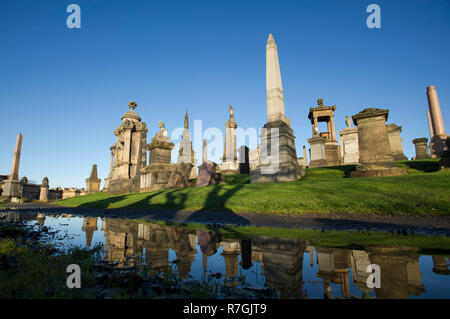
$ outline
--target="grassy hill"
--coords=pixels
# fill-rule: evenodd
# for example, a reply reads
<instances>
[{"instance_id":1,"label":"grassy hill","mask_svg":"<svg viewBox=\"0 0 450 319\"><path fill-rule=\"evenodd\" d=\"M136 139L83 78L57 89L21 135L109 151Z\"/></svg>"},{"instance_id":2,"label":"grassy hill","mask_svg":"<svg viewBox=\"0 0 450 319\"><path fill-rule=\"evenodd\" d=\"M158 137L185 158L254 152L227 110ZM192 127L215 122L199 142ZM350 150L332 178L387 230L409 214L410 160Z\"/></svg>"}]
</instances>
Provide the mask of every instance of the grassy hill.
<instances>
[{"instance_id":1,"label":"grassy hill","mask_svg":"<svg viewBox=\"0 0 450 319\"><path fill-rule=\"evenodd\" d=\"M224 176L225 184L205 187L192 187L181 189L168 189L150 192L107 196L104 192L57 201L54 203L67 207L120 208L147 209L179 209L221 211L291 214L340 212L347 213L425 214L442 215L450 213L450 170L440 170L436 160L423 161L402 161L398 164L407 168L408 174L403 176L370 178L347 178L356 166L344 166L308 169L306 177L294 182L276 183L250 184L248 175L234 175Z\"/></svg>"}]
</instances>

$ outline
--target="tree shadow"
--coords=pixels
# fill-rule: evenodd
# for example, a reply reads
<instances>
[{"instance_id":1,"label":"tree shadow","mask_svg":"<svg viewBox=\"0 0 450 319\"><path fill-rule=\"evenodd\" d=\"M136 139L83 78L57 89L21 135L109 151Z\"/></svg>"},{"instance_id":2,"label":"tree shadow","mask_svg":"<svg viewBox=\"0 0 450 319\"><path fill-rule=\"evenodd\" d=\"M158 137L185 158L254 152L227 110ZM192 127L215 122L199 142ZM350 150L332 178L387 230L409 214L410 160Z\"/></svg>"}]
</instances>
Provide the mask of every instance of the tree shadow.
<instances>
[{"instance_id":1,"label":"tree shadow","mask_svg":"<svg viewBox=\"0 0 450 319\"><path fill-rule=\"evenodd\" d=\"M97 201L84 203L79 205L78 207L85 208L108 208L108 207L110 204L124 200L126 197L126 195L122 195L118 196L114 196L108 197L106 199L98 200Z\"/></svg>"}]
</instances>

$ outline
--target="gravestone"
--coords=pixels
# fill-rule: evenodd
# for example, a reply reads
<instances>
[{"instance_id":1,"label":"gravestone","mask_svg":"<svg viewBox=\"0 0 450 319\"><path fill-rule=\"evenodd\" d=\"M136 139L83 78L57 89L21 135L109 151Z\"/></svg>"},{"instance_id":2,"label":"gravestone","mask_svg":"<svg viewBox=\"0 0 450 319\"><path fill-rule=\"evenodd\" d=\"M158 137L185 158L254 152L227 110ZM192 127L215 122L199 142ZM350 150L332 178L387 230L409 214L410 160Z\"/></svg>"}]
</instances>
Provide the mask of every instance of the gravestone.
<instances>
[{"instance_id":1,"label":"gravestone","mask_svg":"<svg viewBox=\"0 0 450 319\"><path fill-rule=\"evenodd\" d=\"M356 164L359 162L359 156L358 133L358 129L351 126L351 120L348 115L345 122L347 127L340 131L341 152L342 162L343 165Z\"/></svg>"},{"instance_id":2,"label":"gravestone","mask_svg":"<svg viewBox=\"0 0 450 319\"><path fill-rule=\"evenodd\" d=\"M180 162L182 163L178 163L168 179L167 188L177 188L188 187L189 183L189 177L191 173L193 165L192 163L188 163Z\"/></svg>"},{"instance_id":3,"label":"gravestone","mask_svg":"<svg viewBox=\"0 0 450 319\"><path fill-rule=\"evenodd\" d=\"M395 124L388 124L387 126L390 145L393 158L397 161L403 160L407 160L407 157L404 155L403 150L402 143L402 139L400 136L401 130L402 132L402 127Z\"/></svg>"},{"instance_id":4,"label":"gravestone","mask_svg":"<svg viewBox=\"0 0 450 319\"><path fill-rule=\"evenodd\" d=\"M196 184L196 186L207 186L213 184L219 184L223 181L222 176L222 174L218 173L217 172L217 164L211 161L206 161L200 166L199 173Z\"/></svg>"},{"instance_id":5,"label":"gravestone","mask_svg":"<svg viewBox=\"0 0 450 319\"><path fill-rule=\"evenodd\" d=\"M239 174L248 174L250 173L249 158L249 148L246 146L241 146L239 149Z\"/></svg>"},{"instance_id":6,"label":"gravestone","mask_svg":"<svg viewBox=\"0 0 450 319\"><path fill-rule=\"evenodd\" d=\"M309 167L312 168L323 167L327 166L326 154L325 149L325 142L326 142L325 138L324 138L317 135L307 140L310 145L310 160Z\"/></svg>"},{"instance_id":7,"label":"gravestone","mask_svg":"<svg viewBox=\"0 0 450 319\"><path fill-rule=\"evenodd\" d=\"M91 171L90 177L86 179L86 194L95 193L100 191L100 187L101 179L98 178L97 167L97 166L98 165L94 164Z\"/></svg>"}]
</instances>

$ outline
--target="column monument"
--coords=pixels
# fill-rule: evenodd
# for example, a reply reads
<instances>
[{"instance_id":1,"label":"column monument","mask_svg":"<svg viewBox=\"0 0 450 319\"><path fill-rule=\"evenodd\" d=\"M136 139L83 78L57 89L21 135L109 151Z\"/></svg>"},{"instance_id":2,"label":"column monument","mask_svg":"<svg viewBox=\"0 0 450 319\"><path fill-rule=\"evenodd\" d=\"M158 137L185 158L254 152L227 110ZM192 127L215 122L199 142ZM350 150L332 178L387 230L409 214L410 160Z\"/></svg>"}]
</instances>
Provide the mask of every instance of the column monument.
<instances>
[{"instance_id":1,"label":"column monument","mask_svg":"<svg viewBox=\"0 0 450 319\"><path fill-rule=\"evenodd\" d=\"M427 89L427 95L429 107L429 111L431 119L431 124L433 131L433 135L431 139L430 144L431 157L434 158L440 157L441 152L447 150L446 141L448 135L446 135L442 116L439 102L436 90L434 86L429 86Z\"/></svg>"}]
</instances>

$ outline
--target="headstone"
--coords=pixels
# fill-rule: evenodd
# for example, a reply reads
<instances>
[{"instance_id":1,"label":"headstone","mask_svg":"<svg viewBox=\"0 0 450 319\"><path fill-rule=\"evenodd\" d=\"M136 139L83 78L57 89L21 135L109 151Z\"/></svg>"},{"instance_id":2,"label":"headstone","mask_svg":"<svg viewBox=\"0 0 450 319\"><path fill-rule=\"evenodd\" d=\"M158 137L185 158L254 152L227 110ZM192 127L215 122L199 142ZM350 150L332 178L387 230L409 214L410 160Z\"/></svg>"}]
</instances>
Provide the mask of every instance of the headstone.
<instances>
[{"instance_id":1,"label":"headstone","mask_svg":"<svg viewBox=\"0 0 450 319\"><path fill-rule=\"evenodd\" d=\"M264 126L260 136L261 143L260 147L259 162L257 167L251 171L250 179L251 183L292 181L298 180L304 173L298 163L295 145L295 137L289 121L285 115L285 111L281 75L277 48L272 34L270 34L266 46L266 91L267 113L267 122Z\"/></svg>"},{"instance_id":2,"label":"headstone","mask_svg":"<svg viewBox=\"0 0 450 319\"><path fill-rule=\"evenodd\" d=\"M441 158L439 162L442 167L450 168L450 137L447 137L446 143L447 147L447 149L440 153Z\"/></svg>"},{"instance_id":3,"label":"headstone","mask_svg":"<svg viewBox=\"0 0 450 319\"><path fill-rule=\"evenodd\" d=\"M182 163L178 163L173 171L170 176L167 184L167 188L179 188L188 187L189 183L189 177L191 173L193 165L192 163L186 163L180 162Z\"/></svg>"},{"instance_id":4,"label":"headstone","mask_svg":"<svg viewBox=\"0 0 450 319\"><path fill-rule=\"evenodd\" d=\"M346 118L346 125L348 126L339 132L340 136L341 150L342 164L344 165L357 164L359 161L359 154L358 133L358 129L351 126L351 120L348 115Z\"/></svg>"},{"instance_id":5,"label":"headstone","mask_svg":"<svg viewBox=\"0 0 450 319\"><path fill-rule=\"evenodd\" d=\"M222 174L217 172L217 164L211 161L206 161L200 166L198 178L197 179L196 186L204 186L219 184L223 181L222 178Z\"/></svg>"},{"instance_id":6,"label":"headstone","mask_svg":"<svg viewBox=\"0 0 450 319\"><path fill-rule=\"evenodd\" d=\"M114 133L117 138L117 142L110 147L111 153L111 165L107 183L107 194L132 193L140 190L140 170L146 166L146 150L147 130L146 123L142 121L140 117L134 110L137 106L137 102L130 102L128 105L130 110L121 117L121 125L115 129Z\"/></svg>"},{"instance_id":7,"label":"headstone","mask_svg":"<svg viewBox=\"0 0 450 319\"><path fill-rule=\"evenodd\" d=\"M387 126L390 145L393 158L397 161L403 160L407 160L407 157L404 155L403 150L402 143L402 139L400 136L401 130L402 132L402 127L395 124L388 124Z\"/></svg>"},{"instance_id":8,"label":"headstone","mask_svg":"<svg viewBox=\"0 0 450 319\"><path fill-rule=\"evenodd\" d=\"M446 140L448 136L445 132L444 124L440 106L436 90L434 86L429 86L427 89L427 95L433 130L433 135L430 142L431 156L432 158L436 158L440 157L441 152L447 150Z\"/></svg>"},{"instance_id":9,"label":"headstone","mask_svg":"<svg viewBox=\"0 0 450 319\"><path fill-rule=\"evenodd\" d=\"M358 165L356 171L351 173L351 177L366 177L389 176L401 175L406 174L406 169L398 167L392 156L386 123L388 116L388 110L373 108L367 108L353 116L354 123L358 128L359 158L360 165Z\"/></svg>"},{"instance_id":10,"label":"headstone","mask_svg":"<svg viewBox=\"0 0 450 319\"><path fill-rule=\"evenodd\" d=\"M425 138L417 138L412 140L413 144L415 144L415 150L416 154L415 159L429 159L430 157L428 150L428 146L427 145L428 139L424 137Z\"/></svg>"},{"instance_id":11,"label":"headstone","mask_svg":"<svg viewBox=\"0 0 450 319\"><path fill-rule=\"evenodd\" d=\"M86 192L87 194L99 192L100 191L100 187L101 179L98 178L97 168L97 164L93 164L93 168L92 166L90 177L86 179Z\"/></svg>"},{"instance_id":12,"label":"headstone","mask_svg":"<svg viewBox=\"0 0 450 319\"><path fill-rule=\"evenodd\" d=\"M43 202L47 202L48 200L49 186L49 182L47 177L44 177L44 178L41 185L40 190L39 200Z\"/></svg>"},{"instance_id":13,"label":"headstone","mask_svg":"<svg viewBox=\"0 0 450 319\"><path fill-rule=\"evenodd\" d=\"M246 146L241 146L239 149L239 174L248 174L250 173L249 158L249 148Z\"/></svg>"},{"instance_id":14,"label":"headstone","mask_svg":"<svg viewBox=\"0 0 450 319\"><path fill-rule=\"evenodd\" d=\"M326 157L325 146L325 138L319 136L315 136L307 140L310 145L310 160L309 167L312 168L323 167L328 166Z\"/></svg>"}]
</instances>

